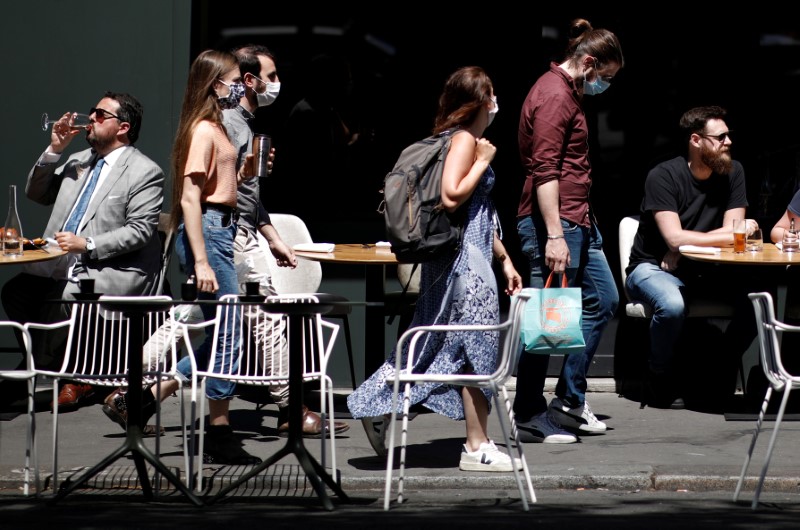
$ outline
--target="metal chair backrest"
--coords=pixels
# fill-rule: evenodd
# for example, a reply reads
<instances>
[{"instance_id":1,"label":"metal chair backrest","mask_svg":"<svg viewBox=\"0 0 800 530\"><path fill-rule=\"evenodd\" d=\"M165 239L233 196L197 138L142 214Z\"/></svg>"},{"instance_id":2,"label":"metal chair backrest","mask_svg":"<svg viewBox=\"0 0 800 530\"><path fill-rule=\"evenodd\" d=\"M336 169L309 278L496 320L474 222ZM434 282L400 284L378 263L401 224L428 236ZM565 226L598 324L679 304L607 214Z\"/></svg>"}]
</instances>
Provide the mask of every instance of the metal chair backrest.
<instances>
[{"instance_id":1,"label":"metal chair backrest","mask_svg":"<svg viewBox=\"0 0 800 530\"><path fill-rule=\"evenodd\" d=\"M314 293L318 291L322 280L322 271L321 264L315 260L298 259L298 264L296 268L278 267L265 239L259 235L260 244L268 258L273 285L277 293ZM290 248L297 244L314 242L304 221L297 216L291 214L277 213L270 213L271 223L282 239Z\"/></svg>"},{"instance_id":2,"label":"metal chair backrest","mask_svg":"<svg viewBox=\"0 0 800 530\"><path fill-rule=\"evenodd\" d=\"M131 331L131 321L122 310L110 310L102 305L104 301L121 303L150 301L169 308L147 313L143 327L143 336L159 336L156 332L173 314L170 296L113 296L103 295L95 302L73 302L69 320L51 324L35 323L25 324L28 330L35 329L55 333L62 333L67 330L66 349L61 366L58 370L36 369L37 374L52 378L53 410L53 490L58 488L58 386L61 379L97 386L116 387L127 386L131 353L129 343ZM151 348L152 355L142 359L142 385L150 385L162 380L175 379L177 360L174 334L162 335L156 340L169 342L172 347L162 343ZM190 464L186 456L187 470Z\"/></svg>"},{"instance_id":3,"label":"metal chair backrest","mask_svg":"<svg viewBox=\"0 0 800 530\"><path fill-rule=\"evenodd\" d=\"M760 292L747 295L753 303L758 332L760 363L764 373L769 382L776 390L780 390L792 376L785 368L781 359L780 337L778 332L787 327L776 319L772 296L767 292Z\"/></svg>"},{"instance_id":4,"label":"metal chair backrest","mask_svg":"<svg viewBox=\"0 0 800 530\"><path fill-rule=\"evenodd\" d=\"M220 300L214 324L214 339L207 366L197 366L197 373L202 377L213 377L245 384L287 383L289 375L288 359L284 355L274 354L292 346L285 331L288 317L256 310L251 306L236 303L241 299L236 295L224 295ZM325 321L317 316L304 319L304 331L302 348L305 353L304 376L307 380L321 377L327 367L327 361L340 326ZM230 343L235 351L219 351L217 337L234 329L237 338ZM313 294L282 294L267 299L319 302ZM208 326L209 321L198 325L187 325L187 327ZM221 358L223 362L216 366L216 358ZM323 337L324 330L329 331L327 339ZM268 336L268 340L258 340Z\"/></svg>"},{"instance_id":5,"label":"metal chair backrest","mask_svg":"<svg viewBox=\"0 0 800 530\"><path fill-rule=\"evenodd\" d=\"M105 296L100 297L97 303L76 303L72 305L67 342L67 348L61 368L52 375L98 386L120 386L126 384L131 352L129 350L130 320L123 311L106 309L102 304L103 300L116 302L149 300L155 302L172 302L169 296ZM143 384L154 384L158 378L167 379L177 363L175 348L165 342L174 342L175 337L157 334L156 330L171 318L172 312L170 308L147 313L143 329L145 335L165 343L146 349L143 360Z\"/></svg>"},{"instance_id":6,"label":"metal chair backrest","mask_svg":"<svg viewBox=\"0 0 800 530\"><path fill-rule=\"evenodd\" d=\"M793 390L800 388L800 376L793 375L784 367L781 357L781 341L785 333L800 333L800 326L789 325L776 319L772 297L767 291L748 294L753 304L758 331L760 358L762 369L769 383L759 411L758 418L733 496L734 503L738 500L753 453L773 394L778 392L782 393L770 439L751 505L753 511L758 507L759 499L788 402Z\"/></svg>"},{"instance_id":7,"label":"metal chair backrest","mask_svg":"<svg viewBox=\"0 0 800 530\"><path fill-rule=\"evenodd\" d=\"M286 332L289 316L257 310L257 306L238 303L242 300L236 295L221 296L214 320L194 324L181 324L193 366L192 402L197 403L199 395L204 397L206 381L209 377L226 380L244 385L265 386L289 383L289 363L288 348L299 347L288 342L289 336ZM339 325L324 321L318 314L311 317L293 317L303 319L303 334L301 347L304 354L303 381L320 380L320 415L324 418L333 414L333 384L327 373L327 364L339 329ZM207 364L203 366L197 364L188 336L188 331L202 329L214 326L212 348ZM196 468L202 476L202 457L204 441L205 399L200 399L199 420L199 445ZM302 302L320 302L313 294L281 294L267 300ZM330 446L331 467L336 475L335 437L331 431ZM220 334L234 333L234 340L226 341L226 350L218 347ZM325 468L326 456L325 436L321 440L321 464ZM202 490L202 480L197 480L196 487L198 492ZM222 360L217 367L217 359Z\"/></svg>"},{"instance_id":8,"label":"metal chair backrest","mask_svg":"<svg viewBox=\"0 0 800 530\"><path fill-rule=\"evenodd\" d=\"M0 381L23 381L27 383L26 445L24 469L24 477L23 494L27 497L30 493L30 482L31 472L34 476L35 490L37 497L41 492L40 479L35 438L35 406L34 399L36 374L33 368L33 359L31 349L32 343L29 330L25 325L12 321L0 321L0 328L7 328L22 336L25 347L25 368L0 369Z\"/></svg>"},{"instance_id":9,"label":"metal chair backrest","mask_svg":"<svg viewBox=\"0 0 800 530\"><path fill-rule=\"evenodd\" d=\"M346 302L347 298L342 296L318 292L322 281L322 267L318 261L305 259L297 259L297 265L294 269L287 267L279 267L269 248L268 241L259 233L259 243L268 260L271 280L276 293L280 295L295 293L315 293L319 296L339 301ZM271 224L286 244L291 247L295 245L314 242L304 221L296 215L281 213L270 213ZM344 327L345 343L347 351L351 382L354 390L356 385L353 348L350 336L349 323L350 306L341 304L325 316L325 320L336 319L341 320Z\"/></svg>"}]
</instances>

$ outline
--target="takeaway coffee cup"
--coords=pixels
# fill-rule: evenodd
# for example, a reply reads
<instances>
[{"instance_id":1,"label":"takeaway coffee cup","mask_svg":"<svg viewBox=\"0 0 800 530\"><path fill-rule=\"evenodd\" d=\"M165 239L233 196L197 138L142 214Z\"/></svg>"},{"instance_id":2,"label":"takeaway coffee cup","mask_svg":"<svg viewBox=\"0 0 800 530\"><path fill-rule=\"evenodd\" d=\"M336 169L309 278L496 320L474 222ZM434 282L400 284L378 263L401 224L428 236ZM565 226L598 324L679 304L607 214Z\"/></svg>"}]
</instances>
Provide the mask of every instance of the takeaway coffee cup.
<instances>
[{"instance_id":1,"label":"takeaway coffee cup","mask_svg":"<svg viewBox=\"0 0 800 530\"><path fill-rule=\"evenodd\" d=\"M254 156L255 172L256 177L268 177L268 164L271 147L271 136L260 134L253 137L252 146L252 151Z\"/></svg>"}]
</instances>

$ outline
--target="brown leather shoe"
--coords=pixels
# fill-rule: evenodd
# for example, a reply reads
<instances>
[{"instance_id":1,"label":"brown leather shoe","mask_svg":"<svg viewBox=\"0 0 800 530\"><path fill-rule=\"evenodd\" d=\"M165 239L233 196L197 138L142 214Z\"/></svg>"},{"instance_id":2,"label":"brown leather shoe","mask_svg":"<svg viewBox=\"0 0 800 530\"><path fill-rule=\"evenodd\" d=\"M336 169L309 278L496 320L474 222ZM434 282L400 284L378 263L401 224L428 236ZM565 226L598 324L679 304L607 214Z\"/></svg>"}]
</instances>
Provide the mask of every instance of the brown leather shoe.
<instances>
[{"instance_id":1,"label":"brown leather shoe","mask_svg":"<svg viewBox=\"0 0 800 530\"><path fill-rule=\"evenodd\" d=\"M60 411L69 411L76 410L82 406L91 404L90 399L94 394L94 389L91 385L85 384L65 384L61 389L58 396L58 406ZM55 410L51 401L51 411Z\"/></svg>"},{"instance_id":2,"label":"brown leather shoe","mask_svg":"<svg viewBox=\"0 0 800 530\"><path fill-rule=\"evenodd\" d=\"M112 393L107 396L104 402L102 409L108 418L121 426L123 430L127 431L127 410L124 398L124 394L122 394L120 389L115 389Z\"/></svg>"},{"instance_id":3,"label":"brown leather shoe","mask_svg":"<svg viewBox=\"0 0 800 530\"><path fill-rule=\"evenodd\" d=\"M311 411L305 406L303 406L303 419L302 432L304 438L321 438L323 435L322 420L319 415ZM333 421L334 434L338 435L345 432L350 428L348 423ZM289 429L289 422L285 422L278 427L279 436L284 437L288 437ZM325 429L325 436L328 436L328 429Z\"/></svg>"},{"instance_id":4,"label":"brown leather shoe","mask_svg":"<svg viewBox=\"0 0 800 530\"><path fill-rule=\"evenodd\" d=\"M124 395L120 389L115 389L112 393L107 396L102 409L108 418L121 426L124 431L127 431L127 423L128 415L127 406ZM152 424L147 424L142 430L143 436L148 437L155 436L156 430L156 426ZM160 436L165 435L165 429L162 425L160 428Z\"/></svg>"}]
</instances>

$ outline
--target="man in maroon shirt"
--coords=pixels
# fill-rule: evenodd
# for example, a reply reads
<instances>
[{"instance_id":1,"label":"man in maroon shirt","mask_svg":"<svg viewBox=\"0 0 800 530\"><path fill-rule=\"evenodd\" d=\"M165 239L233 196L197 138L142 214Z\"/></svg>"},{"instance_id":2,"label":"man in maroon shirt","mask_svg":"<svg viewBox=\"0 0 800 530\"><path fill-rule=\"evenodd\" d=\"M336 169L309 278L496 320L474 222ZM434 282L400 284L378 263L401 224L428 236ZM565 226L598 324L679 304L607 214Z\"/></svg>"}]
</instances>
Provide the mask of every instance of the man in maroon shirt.
<instances>
[{"instance_id":1,"label":"man in maroon shirt","mask_svg":"<svg viewBox=\"0 0 800 530\"><path fill-rule=\"evenodd\" d=\"M527 174L518 211L518 227L523 253L530 259L530 287L541 288L551 272L566 274L571 287L581 287L583 300L582 329L586 345L584 351L566 356L556 388L556 396L548 407L543 391L550 356L522 353L518 370L518 382L514 408L523 441L551 443L575 443L578 437L565 429L580 433L604 433L608 427L594 415L585 399L587 371L606 325L615 313L619 299L615 281L602 250L602 239L590 209L591 167L588 150L588 129L581 103L584 96L598 94L605 90L624 62L618 39L608 30L594 30L586 20L578 19L572 23L570 41L564 63L553 63L532 87L524 103L520 119L518 137L521 159Z\"/></svg>"}]
</instances>

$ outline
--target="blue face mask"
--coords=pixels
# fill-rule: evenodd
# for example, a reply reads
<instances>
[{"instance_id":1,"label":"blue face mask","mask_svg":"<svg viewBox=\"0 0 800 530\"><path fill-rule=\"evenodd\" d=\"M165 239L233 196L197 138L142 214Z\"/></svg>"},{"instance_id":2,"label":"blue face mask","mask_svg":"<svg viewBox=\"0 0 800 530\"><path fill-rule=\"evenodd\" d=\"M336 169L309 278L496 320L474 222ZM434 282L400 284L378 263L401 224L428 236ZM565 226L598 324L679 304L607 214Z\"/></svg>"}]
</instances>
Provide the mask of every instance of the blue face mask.
<instances>
[{"instance_id":1,"label":"blue face mask","mask_svg":"<svg viewBox=\"0 0 800 530\"><path fill-rule=\"evenodd\" d=\"M603 80L598 71L599 65L597 59L594 59L594 67L596 75L594 82L588 82L584 76L584 95L597 95L602 93L610 86L610 82Z\"/></svg>"},{"instance_id":2,"label":"blue face mask","mask_svg":"<svg viewBox=\"0 0 800 530\"><path fill-rule=\"evenodd\" d=\"M603 92L610 86L610 82L604 81L598 74L594 82L588 82L584 77L584 95L597 95Z\"/></svg>"}]
</instances>

